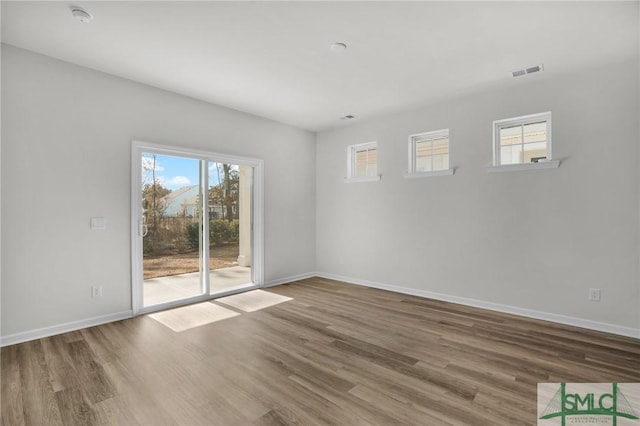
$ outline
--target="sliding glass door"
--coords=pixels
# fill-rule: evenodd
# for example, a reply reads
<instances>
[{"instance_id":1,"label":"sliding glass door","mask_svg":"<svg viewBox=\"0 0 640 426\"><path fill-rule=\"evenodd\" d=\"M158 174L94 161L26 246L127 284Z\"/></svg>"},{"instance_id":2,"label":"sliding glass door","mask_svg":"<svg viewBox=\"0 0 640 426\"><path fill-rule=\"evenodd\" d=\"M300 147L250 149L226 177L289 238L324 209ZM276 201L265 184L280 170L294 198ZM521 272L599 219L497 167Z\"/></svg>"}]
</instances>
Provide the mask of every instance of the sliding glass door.
<instances>
[{"instance_id":1,"label":"sliding glass door","mask_svg":"<svg viewBox=\"0 0 640 426\"><path fill-rule=\"evenodd\" d=\"M147 152L143 152L141 158L141 210L143 229L142 235L143 307L158 305L199 296L205 294L206 288L204 274L206 270L204 248L202 243L204 218L201 202L203 195L202 160Z\"/></svg>"},{"instance_id":2,"label":"sliding glass door","mask_svg":"<svg viewBox=\"0 0 640 426\"><path fill-rule=\"evenodd\" d=\"M210 294L217 294L237 287L252 284L251 260L252 254L251 234L252 222L251 196L253 177L253 167L209 161L208 171L209 183L209 233L210 273Z\"/></svg>"},{"instance_id":3,"label":"sliding glass door","mask_svg":"<svg viewBox=\"0 0 640 426\"><path fill-rule=\"evenodd\" d=\"M261 250L255 248L262 238L256 232L256 200L262 200L254 190L261 186L256 180L256 175L261 176L262 161L133 142L132 241L133 301L134 313L147 312L202 300L215 296L256 288L261 282Z\"/></svg>"}]
</instances>

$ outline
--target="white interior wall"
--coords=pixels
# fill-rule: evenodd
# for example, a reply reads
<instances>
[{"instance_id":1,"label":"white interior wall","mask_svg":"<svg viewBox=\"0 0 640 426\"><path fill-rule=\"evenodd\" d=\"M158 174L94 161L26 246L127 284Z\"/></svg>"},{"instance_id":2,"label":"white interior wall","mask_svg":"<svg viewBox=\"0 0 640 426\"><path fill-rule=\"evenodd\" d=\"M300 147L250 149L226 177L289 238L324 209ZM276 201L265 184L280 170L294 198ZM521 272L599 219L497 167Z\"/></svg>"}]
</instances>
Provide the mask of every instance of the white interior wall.
<instances>
[{"instance_id":1,"label":"white interior wall","mask_svg":"<svg viewBox=\"0 0 640 426\"><path fill-rule=\"evenodd\" d=\"M638 103L640 103L640 7L638 7L638 56L637 60L638 74ZM640 232L638 235L638 260L637 264L638 272L638 286L640 289ZM640 291L639 289L638 302L638 322L636 326L637 329L640 330ZM640 111L638 114L638 145L640 145ZM640 164L640 157L638 157L638 164ZM638 214L638 219L640 222L640 214ZM640 156L640 149L638 149L638 153ZM638 179L640 179L640 172L638 175ZM639 187L640 187L640 182L638 183Z\"/></svg>"},{"instance_id":2,"label":"white interior wall","mask_svg":"<svg viewBox=\"0 0 640 426\"><path fill-rule=\"evenodd\" d=\"M508 81L503 88L487 93L479 93L396 116L372 120L317 134L317 270L322 274L353 281L464 298L617 326L640 336L640 298L638 270L639 189L638 64L636 60L574 75L552 77L547 74ZM553 112L553 158L563 160L558 169L487 174L486 167L492 165L492 121L545 111ZM407 169L407 135L445 128L450 128L451 165L457 169L453 176L406 180L401 176ZM378 140L378 169L383 179L379 182L345 183L347 145ZM602 302L589 302L587 296L589 287L602 288Z\"/></svg>"},{"instance_id":3,"label":"white interior wall","mask_svg":"<svg viewBox=\"0 0 640 426\"><path fill-rule=\"evenodd\" d=\"M340 277L475 299L640 329L639 230L640 207L638 162L640 77L638 61L560 78L516 84L493 93L475 94L435 106L318 134L315 146L313 134L266 120L201 102L3 45L2 50L2 155L1 160L2 214L2 336L130 310L129 195L130 140L135 139L266 159L265 278L268 283L314 270ZM554 157L564 159L560 169L489 175L484 168L491 163L491 120L547 110L554 111ZM450 127L455 176L405 181L407 134ZM371 140L379 141L381 183L344 184L347 145ZM87 221L93 216L106 216L109 228L104 232L90 232ZM588 287L602 287L602 303L586 301ZM104 298L90 299L90 285L104 285Z\"/></svg>"},{"instance_id":4,"label":"white interior wall","mask_svg":"<svg viewBox=\"0 0 640 426\"><path fill-rule=\"evenodd\" d=\"M125 312L131 310L130 198L131 140L137 140L265 159L265 279L267 283L315 270L315 137L312 133L239 112L212 105L8 46L2 46L2 179L2 337L66 323ZM107 221L107 231L90 231L89 220L92 216L104 216ZM104 297L91 299L91 285L102 285Z\"/></svg>"},{"instance_id":5,"label":"white interior wall","mask_svg":"<svg viewBox=\"0 0 640 426\"><path fill-rule=\"evenodd\" d=\"M2 267L2 232L1 228L2 218L2 198L0 192L0 334L1 336L2 322L2 306L1 299L2 279L1 275ZM2 148L3 131L2 128L2 102L0 102L0 188L1 190L2 162L2 154L1 156ZM0 32L0 96L1 98L2 90L2 43L1 30ZM0 23L1 21L1 12L2 8L0 6Z\"/></svg>"}]
</instances>

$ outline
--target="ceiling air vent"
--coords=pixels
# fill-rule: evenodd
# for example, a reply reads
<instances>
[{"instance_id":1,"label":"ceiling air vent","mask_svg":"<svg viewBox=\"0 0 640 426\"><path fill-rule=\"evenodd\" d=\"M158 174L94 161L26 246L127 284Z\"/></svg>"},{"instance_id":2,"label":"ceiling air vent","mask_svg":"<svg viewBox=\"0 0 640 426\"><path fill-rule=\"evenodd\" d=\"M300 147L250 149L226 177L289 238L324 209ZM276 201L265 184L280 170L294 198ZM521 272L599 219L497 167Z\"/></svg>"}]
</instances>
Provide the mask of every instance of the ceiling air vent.
<instances>
[{"instance_id":1,"label":"ceiling air vent","mask_svg":"<svg viewBox=\"0 0 640 426\"><path fill-rule=\"evenodd\" d=\"M542 64L540 65L532 66L527 68L514 71L511 72L511 73L513 77L517 77L542 71L544 70L544 68Z\"/></svg>"}]
</instances>

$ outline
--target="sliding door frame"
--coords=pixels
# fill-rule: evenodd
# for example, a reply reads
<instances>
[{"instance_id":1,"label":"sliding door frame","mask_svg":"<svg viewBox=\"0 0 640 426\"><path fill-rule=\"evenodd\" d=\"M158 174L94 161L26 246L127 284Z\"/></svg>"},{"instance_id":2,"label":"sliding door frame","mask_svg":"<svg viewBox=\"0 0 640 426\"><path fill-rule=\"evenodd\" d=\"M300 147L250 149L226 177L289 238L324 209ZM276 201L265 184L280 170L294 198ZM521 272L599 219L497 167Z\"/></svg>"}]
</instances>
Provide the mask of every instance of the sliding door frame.
<instances>
[{"instance_id":1,"label":"sliding door frame","mask_svg":"<svg viewBox=\"0 0 640 426\"><path fill-rule=\"evenodd\" d=\"M204 272L204 294L148 307L143 306L143 241L141 236L142 220L141 207L142 203L141 184L140 179L142 175L141 155L145 152L163 155L185 157L202 161L200 174L202 180L201 184L208 192L208 163L212 162L248 166L253 168L251 213L252 221L251 231L252 251L252 260L251 269L253 286L244 286L241 290L264 287L264 170L264 161L260 159L205 151L183 147L163 145L134 140L132 144L131 159L131 261L132 283L132 312L136 315L210 299L219 295L211 296L209 278L209 246L208 242L209 224L206 215L208 215L208 196L201 197L202 210L204 217L203 230L204 240L200 270Z\"/></svg>"}]
</instances>

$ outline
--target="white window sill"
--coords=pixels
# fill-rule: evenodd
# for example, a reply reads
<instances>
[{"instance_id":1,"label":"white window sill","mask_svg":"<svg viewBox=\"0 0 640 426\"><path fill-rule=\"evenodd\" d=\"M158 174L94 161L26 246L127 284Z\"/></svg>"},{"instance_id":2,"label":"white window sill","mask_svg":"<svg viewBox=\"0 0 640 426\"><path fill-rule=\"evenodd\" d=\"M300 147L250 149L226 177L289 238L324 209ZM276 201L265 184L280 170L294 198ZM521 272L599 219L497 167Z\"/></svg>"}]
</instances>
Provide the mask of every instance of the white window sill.
<instances>
[{"instance_id":1,"label":"white window sill","mask_svg":"<svg viewBox=\"0 0 640 426\"><path fill-rule=\"evenodd\" d=\"M381 179L381 175L378 175L374 176L360 177L346 178L344 179L345 183L354 183L369 182L380 181Z\"/></svg>"},{"instance_id":2,"label":"white window sill","mask_svg":"<svg viewBox=\"0 0 640 426\"><path fill-rule=\"evenodd\" d=\"M419 172L407 173L403 174L404 178L412 179L417 178L424 178L442 176L452 175L455 173L455 169L445 169L447 170L442 170L423 172Z\"/></svg>"},{"instance_id":3,"label":"white window sill","mask_svg":"<svg viewBox=\"0 0 640 426\"><path fill-rule=\"evenodd\" d=\"M493 173L494 172L506 172L517 171L532 170L547 169L558 168L560 164L560 160L550 160L548 161L543 161L536 163L515 164L487 167L487 172Z\"/></svg>"}]
</instances>

